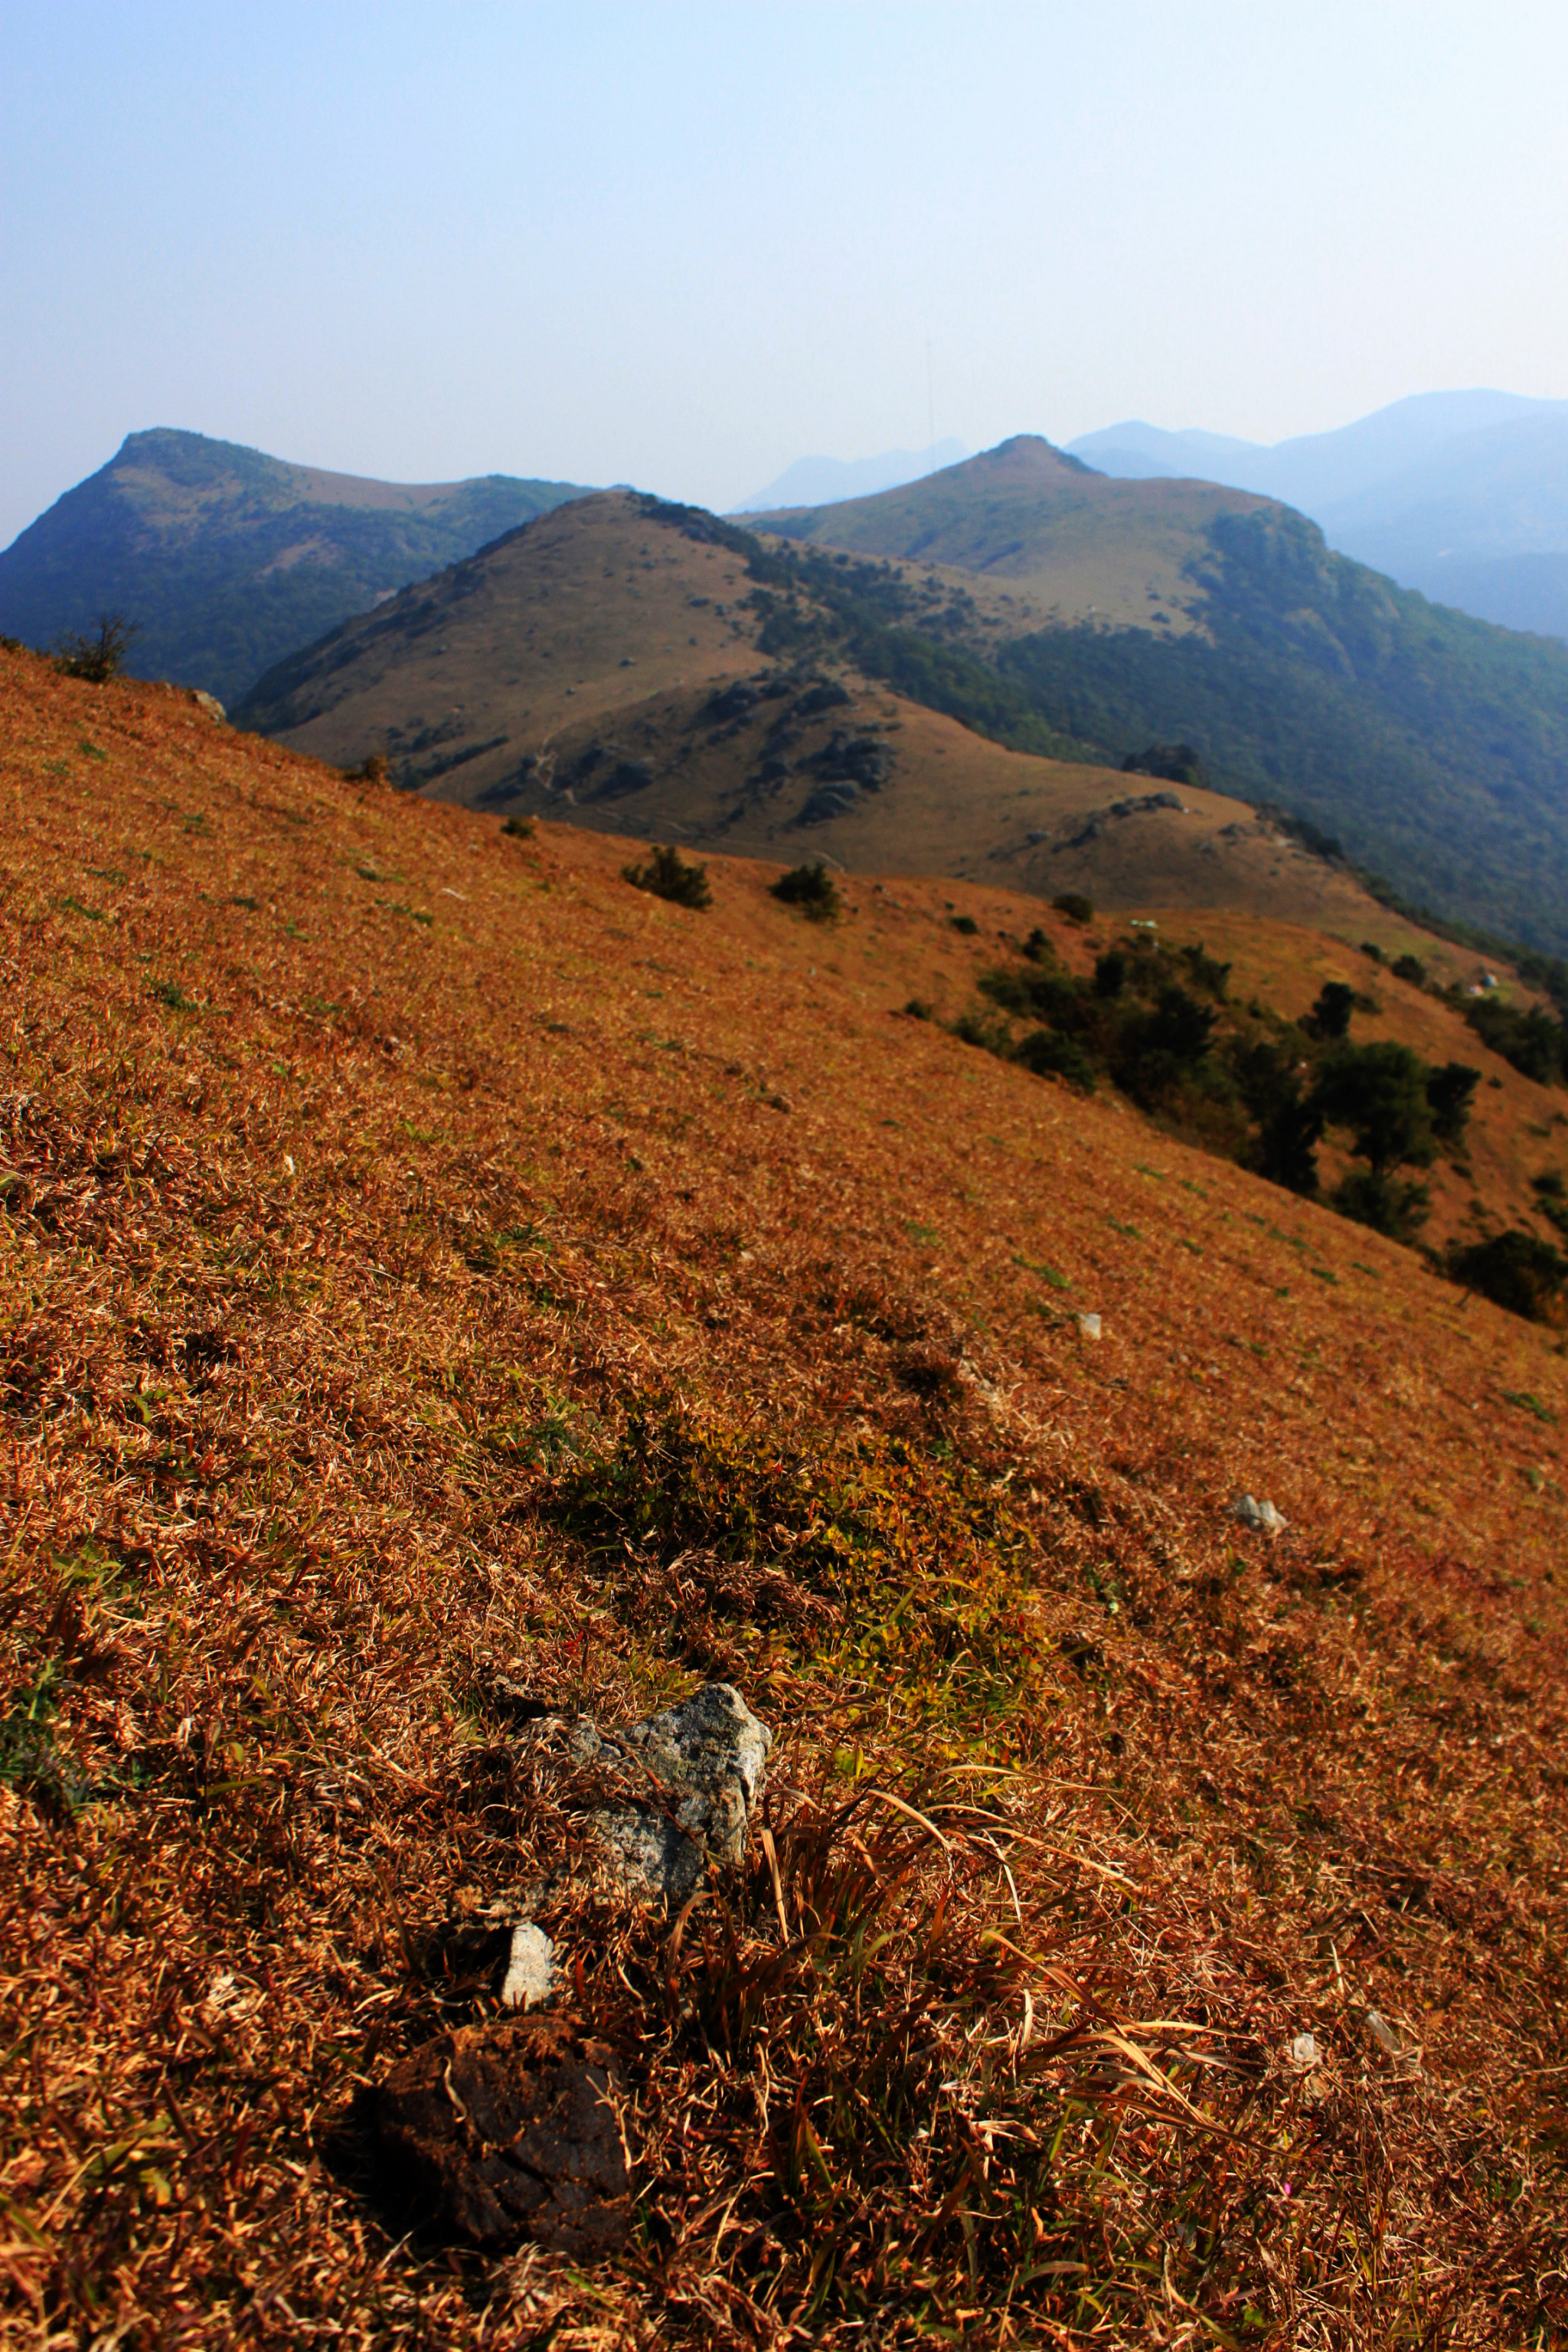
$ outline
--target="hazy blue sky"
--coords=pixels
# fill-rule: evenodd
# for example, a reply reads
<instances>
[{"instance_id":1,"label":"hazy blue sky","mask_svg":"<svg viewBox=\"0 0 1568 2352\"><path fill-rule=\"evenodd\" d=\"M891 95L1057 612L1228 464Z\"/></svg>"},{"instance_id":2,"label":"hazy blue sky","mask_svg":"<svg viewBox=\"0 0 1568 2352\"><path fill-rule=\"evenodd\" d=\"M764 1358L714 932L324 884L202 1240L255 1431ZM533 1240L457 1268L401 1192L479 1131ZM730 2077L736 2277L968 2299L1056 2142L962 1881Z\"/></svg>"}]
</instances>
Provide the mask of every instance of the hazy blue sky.
<instances>
[{"instance_id":1,"label":"hazy blue sky","mask_svg":"<svg viewBox=\"0 0 1568 2352\"><path fill-rule=\"evenodd\" d=\"M1567 13L1559 6L1323 0L1073 0L1073 5L502 5L202 0L0 0L0 544L139 426L181 425L341 469L421 480L491 470L637 484L722 507L807 452L855 457L928 440L927 343L938 433L980 447L1023 428L1061 439L1130 415L1270 439L1333 425L1410 391L1482 384L1568 395Z\"/></svg>"}]
</instances>

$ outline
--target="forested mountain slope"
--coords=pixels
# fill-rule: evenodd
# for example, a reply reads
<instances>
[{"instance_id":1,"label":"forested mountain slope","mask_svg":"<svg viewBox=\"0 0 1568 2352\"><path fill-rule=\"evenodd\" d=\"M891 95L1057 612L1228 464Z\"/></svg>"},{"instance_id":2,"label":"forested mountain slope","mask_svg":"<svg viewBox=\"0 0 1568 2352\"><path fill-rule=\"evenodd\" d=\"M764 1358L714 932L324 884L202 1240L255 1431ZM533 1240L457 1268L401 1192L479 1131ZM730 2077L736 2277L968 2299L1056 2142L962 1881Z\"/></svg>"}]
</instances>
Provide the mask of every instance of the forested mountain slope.
<instances>
[{"instance_id":1,"label":"forested mountain slope","mask_svg":"<svg viewBox=\"0 0 1568 2352\"><path fill-rule=\"evenodd\" d=\"M396 485L324 472L189 432L157 430L132 434L108 465L65 495L0 554L0 632L45 648L64 634L90 632L104 611L119 612L136 628L128 660L132 673L204 688L230 703L280 656L405 584L441 568L578 491L573 485L497 477L442 485Z\"/></svg>"}]
</instances>

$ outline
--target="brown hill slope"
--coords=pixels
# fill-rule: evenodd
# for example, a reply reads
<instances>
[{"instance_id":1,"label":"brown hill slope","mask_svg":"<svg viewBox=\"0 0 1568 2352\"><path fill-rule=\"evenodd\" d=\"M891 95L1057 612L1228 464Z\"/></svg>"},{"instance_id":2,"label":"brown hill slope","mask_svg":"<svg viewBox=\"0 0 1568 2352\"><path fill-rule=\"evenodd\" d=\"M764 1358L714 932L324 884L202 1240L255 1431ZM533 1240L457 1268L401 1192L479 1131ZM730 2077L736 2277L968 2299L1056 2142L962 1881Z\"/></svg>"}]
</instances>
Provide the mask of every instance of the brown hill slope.
<instances>
[{"instance_id":1,"label":"brown hill slope","mask_svg":"<svg viewBox=\"0 0 1568 2352\"><path fill-rule=\"evenodd\" d=\"M367 791L151 690L89 689L0 654L8 1079L0 1240L5 1394L5 2082L7 2317L15 2340L479 2342L1007 2342L1549 2343L1563 2330L1562 1416L1568 1383L1551 1338L1436 1281L1411 1255L894 1012L912 988L964 990L994 940L952 931L942 894L993 929L1038 906L953 885L854 889L855 920L825 935L769 898L760 867L716 860L711 913L668 908L618 878L624 845L564 828L521 844L474 815ZM396 2054L494 2005L497 1926L573 1846L527 1780L498 1673L558 1707L623 1718L718 1671L779 1727L765 1848L675 1925L565 1881L543 1902L578 2011L621 2053L637 2223L626 2252L597 2266L445 2249L376 2199L363 2095ZM1290 1523L1272 1542L1227 1516L1236 1487L1269 1495Z\"/></svg>"},{"instance_id":2,"label":"brown hill slope","mask_svg":"<svg viewBox=\"0 0 1568 2352\"><path fill-rule=\"evenodd\" d=\"M1248 807L1218 794L1170 789L1101 768L1016 753L865 677L842 660L768 659L758 647L764 623L741 554L722 541L690 535L676 510L624 492L577 499L343 629L284 668L242 718L293 747L345 766L379 751L400 783L447 799L781 859L821 856L852 872L951 873L1053 896L1071 888L1128 911L1152 905L1235 907L1388 943L1398 928L1344 869L1310 856ZM1039 625L1035 607L980 589L963 608L975 632ZM922 594L944 593L942 575L922 565L909 575Z\"/></svg>"}]
</instances>

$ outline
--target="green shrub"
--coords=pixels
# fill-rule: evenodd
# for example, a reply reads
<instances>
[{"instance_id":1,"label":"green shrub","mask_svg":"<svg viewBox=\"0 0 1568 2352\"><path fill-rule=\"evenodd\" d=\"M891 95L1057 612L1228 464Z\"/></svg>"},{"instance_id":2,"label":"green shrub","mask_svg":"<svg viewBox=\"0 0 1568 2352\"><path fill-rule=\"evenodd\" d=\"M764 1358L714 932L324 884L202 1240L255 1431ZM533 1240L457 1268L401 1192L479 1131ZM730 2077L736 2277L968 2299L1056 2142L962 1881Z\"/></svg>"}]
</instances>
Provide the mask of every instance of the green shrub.
<instances>
[{"instance_id":1,"label":"green shrub","mask_svg":"<svg viewBox=\"0 0 1568 2352\"><path fill-rule=\"evenodd\" d=\"M60 674L91 683L107 683L119 675L139 625L127 620L121 613L100 613L96 636L68 634L59 638L55 659Z\"/></svg>"},{"instance_id":2,"label":"green shrub","mask_svg":"<svg viewBox=\"0 0 1568 2352\"><path fill-rule=\"evenodd\" d=\"M1071 891L1062 893L1054 898L1051 903L1054 908L1076 924L1087 924L1094 919L1094 902L1086 895Z\"/></svg>"},{"instance_id":3,"label":"green shrub","mask_svg":"<svg viewBox=\"0 0 1568 2352\"><path fill-rule=\"evenodd\" d=\"M1547 1086L1564 1075L1564 1032L1560 1024L1539 1008L1525 1012L1491 995L1468 1001L1464 1017L1483 1043L1527 1077Z\"/></svg>"},{"instance_id":4,"label":"green shrub","mask_svg":"<svg viewBox=\"0 0 1568 2352\"><path fill-rule=\"evenodd\" d=\"M1568 1259L1552 1244L1519 1228L1512 1228L1481 1242L1450 1250L1447 1267L1451 1277L1511 1312L1535 1321L1553 1320L1568 1277Z\"/></svg>"},{"instance_id":5,"label":"green shrub","mask_svg":"<svg viewBox=\"0 0 1568 2352\"><path fill-rule=\"evenodd\" d=\"M1360 1047L1345 1046L1322 1064L1311 1099L1327 1125L1351 1129L1354 1136L1352 1152L1379 1172L1401 1164L1430 1165L1436 1150L1426 1091L1427 1068L1407 1046L1386 1041Z\"/></svg>"},{"instance_id":6,"label":"green shrub","mask_svg":"<svg viewBox=\"0 0 1568 2352\"><path fill-rule=\"evenodd\" d=\"M768 887L771 897L785 904L799 907L808 919L822 922L835 920L841 912L841 900L834 880L825 863L820 860L791 868Z\"/></svg>"},{"instance_id":7,"label":"green shrub","mask_svg":"<svg viewBox=\"0 0 1568 2352\"><path fill-rule=\"evenodd\" d=\"M980 928L976 919L968 914L955 914L949 918L951 928L963 936L977 936Z\"/></svg>"},{"instance_id":8,"label":"green shrub","mask_svg":"<svg viewBox=\"0 0 1568 2352\"><path fill-rule=\"evenodd\" d=\"M1159 780L1201 789L1206 780L1201 756L1192 745L1182 742L1174 744L1152 743L1138 753L1127 756L1121 763L1122 772L1142 774Z\"/></svg>"},{"instance_id":9,"label":"green shrub","mask_svg":"<svg viewBox=\"0 0 1568 2352\"><path fill-rule=\"evenodd\" d=\"M1096 1074L1093 1063L1078 1038L1041 1028L1026 1036L1012 1049L1012 1058L1037 1076L1053 1074L1060 1076L1079 1091L1089 1095L1096 1089Z\"/></svg>"},{"instance_id":10,"label":"green shrub","mask_svg":"<svg viewBox=\"0 0 1568 2352\"><path fill-rule=\"evenodd\" d=\"M1426 966L1418 957L1409 952L1399 955L1392 967L1393 976L1418 987L1424 986L1427 977Z\"/></svg>"},{"instance_id":11,"label":"green shrub","mask_svg":"<svg viewBox=\"0 0 1568 2352\"><path fill-rule=\"evenodd\" d=\"M1321 1110L1303 1098L1302 1080L1295 1051L1276 1039L1259 1037L1236 1045L1231 1058L1241 1096L1258 1129L1247 1163L1268 1180L1310 1198L1317 1192L1319 1179L1315 1152L1324 1129Z\"/></svg>"},{"instance_id":12,"label":"green shrub","mask_svg":"<svg viewBox=\"0 0 1568 2352\"><path fill-rule=\"evenodd\" d=\"M673 846L654 845L650 845L648 859L645 863L629 865L622 869L623 877L634 887L675 904L699 910L707 908L712 901L705 866L685 862Z\"/></svg>"},{"instance_id":13,"label":"green shrub","mask_svg":"<svg viewBox=\"0 0 1568 2352\"><path fill-rule=\"evenodd\" d=\"M1399 1179L1380 1166L1352 1169L1330 1196L1330 1204L1340 1214L1404 1244L1413 1240L1430 1212L1429 1188L1417 1181Z\"/></svg>"},{"instance_id":14,"label":"green shrub","mask_svg":"<svg viewBox=\"0 0 1568 2352\"><path fill-rule=\"evenodd\" d=\"M514 814L506 818L500 829L504 835L518 839L528 840L533 838L535 831L535 821L531 815Z\"/></svg>"},{"instance_id":15,"label":"green shrub","mask_svg":"<svg viewBox=\"0 0 1568 2352\"><path fill-rule=\"evenodd\" d=\"M1223 1003L1227 998L1231 964L1221 962L1207 952L1202 941L1178 949L1177 957L1193 984L1216 1002Z\"/></svg>"},{"instance_id":16,"label":"green shrub","mask_svg":"<svg viewBox=\"0 0 1568 2352\"><path fill-rule=\"evenodd\" d=\"M1342 1040L1348 1036L1352 1015L1356 1004L1356 992L1347 983L1331 981L1324 983L1304 1024L1311 1034L1328 1041Z\"/></svg>"}]
</instances>

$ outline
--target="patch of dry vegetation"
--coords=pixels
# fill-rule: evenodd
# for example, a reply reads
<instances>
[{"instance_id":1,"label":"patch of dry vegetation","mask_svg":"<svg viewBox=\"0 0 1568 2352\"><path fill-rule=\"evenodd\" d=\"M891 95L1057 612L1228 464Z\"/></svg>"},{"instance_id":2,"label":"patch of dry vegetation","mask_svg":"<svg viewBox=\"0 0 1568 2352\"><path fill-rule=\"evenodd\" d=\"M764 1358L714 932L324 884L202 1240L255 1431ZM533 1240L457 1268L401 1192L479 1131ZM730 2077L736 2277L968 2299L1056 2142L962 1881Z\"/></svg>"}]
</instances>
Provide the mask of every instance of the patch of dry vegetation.
<instances>
[{"instance_id":1,"label":"patch of dry vegetation","mask_svg":"<svg viewBox=\"0 0 1568 2352\"><path fill-rule=\"evenodd\" d=\"M77 684L0 653L5 1067L0 1077L4 1368L4 2248L10 2336L26 2345L920 2343L1547 2346L1564 2332L1562 1364L1543 1335L1436 1282L1408 1253L893 1012L956 946L912 888L863 902L861 959L768 896L769 871L714 858L710 912L666 906L620 879L626 845L546 827L531 842L224 732L178 696ZM531 1779L508 1689L623 1718L720 1672L781 1730L760 1850L679 1918L611 1913L585 1884L544 1906L581 2014L622 2053L637 2210L631 2251L587 2273L530 2252L496 2263L427 2241L380 2201L359 2116L394 2055L489 2011L518 1890L570 1860L578 1832ZM1226 1517L1237 1486L1270 1495L1291 1524L1272 1544Z\"/></svg>"}]
</instances>

